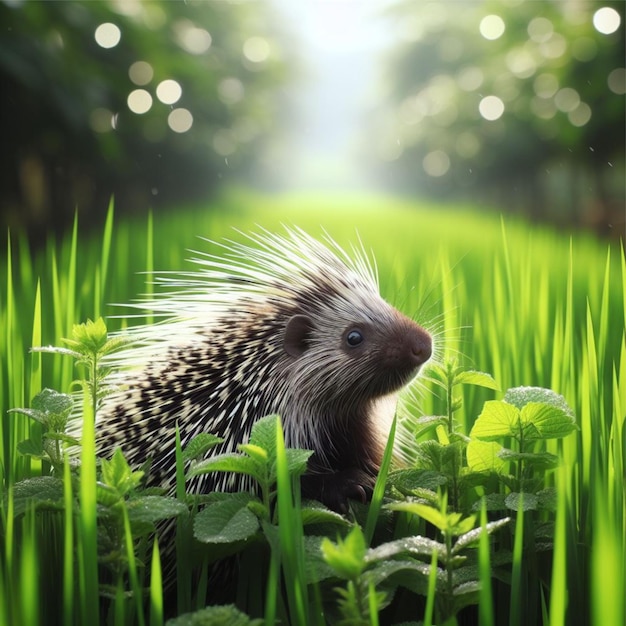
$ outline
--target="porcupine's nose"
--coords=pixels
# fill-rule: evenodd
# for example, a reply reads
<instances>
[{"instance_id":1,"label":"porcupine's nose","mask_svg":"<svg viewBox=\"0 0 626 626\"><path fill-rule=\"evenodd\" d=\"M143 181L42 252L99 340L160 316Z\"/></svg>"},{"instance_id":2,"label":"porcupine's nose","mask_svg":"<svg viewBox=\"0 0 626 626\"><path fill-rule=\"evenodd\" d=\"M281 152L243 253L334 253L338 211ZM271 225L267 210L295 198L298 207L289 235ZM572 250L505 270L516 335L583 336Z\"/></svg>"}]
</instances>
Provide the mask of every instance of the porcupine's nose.
<instances>
[{"instance_id":1,"label":"porcupine's nose","mask_svg":"<svg viewBox=\"0 0 626 626\"><path fill-rule=\"evenodd\" d=\"M416 367L421 366L429 360L432 354L432 340L430 334L420 327L416 325L410 334L408 347L410 352L410 357Z\"/></svg>"}]
</instances>

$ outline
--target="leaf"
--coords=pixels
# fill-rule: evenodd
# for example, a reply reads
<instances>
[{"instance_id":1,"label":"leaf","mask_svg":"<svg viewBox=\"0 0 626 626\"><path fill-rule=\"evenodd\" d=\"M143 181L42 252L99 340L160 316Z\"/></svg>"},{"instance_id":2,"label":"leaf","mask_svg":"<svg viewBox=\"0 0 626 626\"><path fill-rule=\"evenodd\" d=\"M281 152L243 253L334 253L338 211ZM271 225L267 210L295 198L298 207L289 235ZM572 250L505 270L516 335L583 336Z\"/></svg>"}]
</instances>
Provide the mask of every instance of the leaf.
<instances>
[{"instance_id":1,"label":"leaf","mask_svg":"<svg viewBox=\"0 0 626 626\"><path fill-rule=\"evenodd\" d=\"M240 611L233 605L226 605L222 606L213 606L204 608L191 613L186 613L167 621L165 626L260 626L264 623L263 619L252 619L248 616Z\"/></svg>"},{"instance_id":2,"label":"leaf","mask_svg":"<svg viewBox=\"0 0 626 626\"><path fill-rule=\"evenodd\" d=\"M345 579L352 580L358 577L365 567L365 559L366 547L363 533L358 525L355 525L344 539L339 538L336 543L327 538L322 541L321 548L324 559L337 573L341 577Z\"/></svg>"},{"instance_id":3,"label":"leaf","mask_svg":"<svg viewBox=\"0 0 626 626\"><path fill-rule=\"evenodd\" d=\"M31 404L32 408L47 414L60 415L68 416L73 408L73 400L70 395L58 392L52 389L45 388L33 397Z\"/></svg>"},{"instance_id":4,"label":"leaf","mask_svg":"<svg viewBox=\"0 0 626 626\"><path fill-rule=\"evenodd\" d=\"M147 532L153 531L156 522L176 517L187 512L188 508L184 503L174 498L165 496L142 496L128 500L127 505L128 517L134 531L138 528L146 527Z\"/></svg>"},{"instance_id":5,"label":"leaf","mask_svg":"<svg viewBox=\"0 0 626 626\"><path fill-rule=\"evenodd\" d=\"M555 511L557 506L557 492L555 488L548 488L537 492L538 504L538 509L543 510Z\"/></svg>"},{"instance_id":6,"label":"leaf","mask_svg":"<svg viewBox=\"0 0 626 626\"><path fill-rule=\"evenodd\" d=\"M64 507L64 486L62 480L51 476L40 476L20 481L14 484L13 491L13 508L15 517L22 514L30 508L41 509L62 510Z\"/></svg>"},{"instance_id":7,"label":"leaf","mask_svg":"<svg viewBox=\"0 0 626 626\"><path fill-rule=\"evenodd\" d=\"M46 455L41 438L37 440L32 439L28 439L17 443L17 450L23 455L41 459L45 457Z\"/></svg>"},{"instance_id":8,"label":"leaf","mask_svg":"<svg viewBox=\"0 0 626 626\"><path fill-rule=\"evenodd\" d=\"M331 510L319 503L314 501L306 501L306 504L301 507L301 517L303 526L317 524L325 524L329 523L334 524L338 524L342 526L349 526L350 522L342 515Z\"/></svg>"},{"instance_id":9,"label":"leaf","mask_svg":"<svg viewBox=\"0 0 626 626\"><path fill-rule=\"evenodd\" d=\"M62 339L64 343L82 354L89 354L94 355L99 353L107 341L107 328L101 316L95 322L89 319L85 323L73 325L72 334L72 339Z\"/></svg>"},{"instance_id":10,"label":"leaf","mask_svg":"<svg viewBox=\"0 0 626 626\"><path fill-rule=\"evenodd\" d=\"M487 523L485 527L480 526L466 532L460 536L455 543L451 551L453 555L459 554L464 549L478 542L485 531L489 534L505 526L510 522L510 518L507 517L499 520Z\"/></svg>"},{"instance_id":11,"label":"leaf","mask_svg":"<svg viewBox=\"0 0 626 626\"><path fill-rule=\"evenodd\" d=\"M387 560L401 554L408 554L418 556L431 556L435 552L441 555L445 555L446 549L445 545L434 540L419 536L414 536L410 537L404 537L400 539L385 543L375 548L369 549L365 558L367 563L374 563L378 561Z\"/></svg>"},{"instance_id":12,"label":"leaf","mask_svg":"<svg viewBox=\"0 0 626 626\"><path fill-rule=\"evenodd\" d=\"M101 463L102 479L104 484L116 490L122 497L138 486L145 472L141 471L133 471L123 455L121 448L117 448L110 460L102 459Z\"/></svg>"},{"instance_id":13,"label":"leaf","mask_svg":"<svg viewBox=\"0 0 626 626\"><path fill-rule=\"evenodd\" d=\"M414 502L400 502L391 504L386 507L391 510L404 511L417 515L435 526L440 530L443 531L448 528L448 518L438 510L427 505Z\"/></svg>"},{"instance_id":14,"label":"leaf","mask_svg":"<svg viewBox=\"0 0 626 626\"><path fill-rule=\"evenodd\" d=\"M517 511L521 508L523 511L534 510L538 509L538 496L532 493L523 493L511 492L505 499L505 503L508 508Z\"/></svg>"},{"instance_id":15,"label":"leaf","mask_svg":"<svg viewBox=\"0 0 626 626\"><path fill-rule=\"evenodd\" d=\"M406 470L399 470L390 474L386 484L393 486L405 495L414 494L418 490L426 489L435 492L440 487L448 483L448 478L439 472L431 470L417 469L410 469Z\"/></svg>"},{"instance_id":16,"label":"leaf","mask_svg":"<svg viewBox=\"0 0 626 626\"><path fill-rule=\"evenodd\" d=\"M268 455L267 451L263 448L257 445L251 444L239 444L238 447L239 450L253 459L261 465L266 465L268 462Z\"/></svg>"},{"instance_id":17,"label":"leaf","mask_svg":"<svg viewBox=\"0 0 626 626\"><path fill-rule=\"evenodd\" d=\"M555 455L547 452L535 453L520 453L508 449L502 448L498 453L498 457L506 461L521 461L543 469L548 469L556 467L558 464L558 457Z\"/></svg>"},{"instance_id":18,"label":"leaf","mask_svg":"<svg viewBox=\"0 0 626 626\"><path fill-rule=\"evenodd\" d=\"M490 374L473 370L468 370L458 373L456 376L454 382L458 384L468 384L482 387L498 391L499 387L493 378Z\"/></svg>"},{"instance_id":19,"label":"leaf","mask_svg":"<svg viewBox=\"0 0 626 626\"><path fill-rule=\"evenodd\" d=\"M329 578L335 578L337 573L325 562L321 548L321 543L327 537L317 536L303 536L305 560L306 565L305 570L306 580L308 584L313 584Z\"/></svg>"},{"instance_id":20,"label":"leaf","mask_svg":"<svg viewBox=\"0 0 626 626\"><path fill-rule=\"evenodd\" d=\"M501 445L494 441L483 441L476 439L469 442L466 452L468 466L472 472L492 472L501 473L506 471L506 461L499 455L503 449Z\"/></svg>"},{"instance_id":21,"label":"leaf","mask_svg":"<svg viewBox=\"0 0 626 626\"><path fill-rule=\"evenodd\" d=\"M275 462L276 454L276 441L278 421L280 419L278 415L274 414L262 418L257 421L252 428L250 436L249 443L259 447L263 449L267 452L268 458L272 463Z\"/></svg>"},{"instance_id":22,"label":"leaf","mask_svg":"<svg viewBox=\"0 0 626 626\"><path fill-rule=\"evenodd\" d=\"M290 475L295 476L299 476L305 473L307 468L308 460L313 453L313 451L307 450L289 448L285 450L287 461L287 468Z\"/></svg>"},{"instance_id":23,"label":"leaf","mask_svg":"<svg viewBox=\"0 0 626 626\"><path fill-rule=\"evenodd\" d=\"M183 451L182 455L183 461L191 461L203 456L208 450L223 442L223 439L208 433L201 433L190 440Z\"/></svg>"},{"instance_id":24,"label":"leaf","mask_svg":"<svg viewBox=\"0 0 626 626\"><path fill-rule=\"evenodd\" d=\"M251 458L241 454L233 453L226 453L218 455L197 463L192 466L187 474L187 478L209 473L214 472L230 472L246 474L258 479L260 469L257 462Z\"/></svg>"},{"instance_id":25,"label":"leaf","mask_svg":"<svg viewBox=\"0 0 626 626\"><path fill-rule=\"evenodd\" d=\"M505 510L507 507L505 503L506 494L496 493L491 493L484 496L472 505L472 511L480 511L484 502L485 509L488 511L501 510Z\"/></svg>"},{"instance_id":26,"label":"leaf","mask_svg":"<svg viewBox=\"0 0 626 626\"><path fill-rule=\"evenodd\" d=\"M47 426L47 414L41 411L29 408L14 408L7 411L10 413L15 413L24 415L46 426Z\"/></svg>"},{"instance_id":27,"label":"leaf","mask_svg":"<svg viewBox=\"0 0 626 626\"><path fill-rule=\"evenodd\" d=\"M531 402L550 405L573 417L574 413L567 403L564 397L552 390L538 387L525 386L523 387L512 388L507 391L503 399L506 402L517 407L520 410L527 404Z\"/></svg>"},{"instance_id":28,"label":"leaf","mask_svg":"<svg viewBox=\"0 0 626 626\"><path fill-rule=\"evenodd\" d=\"M545 403L529 402L523 408L521 412L522 424L532 424L536 430L538 438L544 439L561 438L578 429L578 427L573 417L560 408Z\"/></svg>"},{"instance_id":29,"label":"leaf","mask_svg":"<svg viewBox=\"0 0 626 626\"><path fill-rule=\"evenodd\" d=\"M195 516L193 527L194 537L204 543L213 543L217 544L238 542L251 538L259 529L259 519L247 508L247 502L254 497L249 494L235 494L241 498L233 498L208 505Z\"/></svg>"},{"instance_id":30,"label":"leaf","mask_svg":"<svg viewBox=\"0 0 626 626\"><path fill-rule=\"evenodd\" d=\"M505 402L493 400L485 402L483 410L476 420L470 433L470 437L484 440L485 441L494 441L504 437L513 436L517 437L519 434L519 428L520 414L518 409L514 406Z\"/></svg>"}]
</instances>

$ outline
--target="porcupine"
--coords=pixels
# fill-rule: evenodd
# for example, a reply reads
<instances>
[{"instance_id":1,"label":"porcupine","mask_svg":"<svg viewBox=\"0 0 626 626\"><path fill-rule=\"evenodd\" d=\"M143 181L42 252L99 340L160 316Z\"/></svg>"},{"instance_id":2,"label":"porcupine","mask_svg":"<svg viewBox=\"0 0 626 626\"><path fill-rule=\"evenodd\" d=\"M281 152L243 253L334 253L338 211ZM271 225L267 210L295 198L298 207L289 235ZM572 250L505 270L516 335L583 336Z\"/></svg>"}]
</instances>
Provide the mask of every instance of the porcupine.
<instances>
[{"instance_id":1,"label":"porcupine","mask_svg":"<svg viewBox=\"0 0 626 626\"><path fill-rule=\"evenodd\" d=\"M252 244L225 242L222 256L200 253L193 259L198 271L162 277L160 282L178 288L139 305L154 314L164 316L166 321L129 330L139 345L126 352L125 363L141 367L122 376L124 388L107 400L96 428L100 453L107 457L119 446L135 467L152 458L148 483L175 490L175 429L177 424L183 446L198 433L209 432L225 439L210 455L233 451L247 439L256 420L271 413L281 415L287 446L313 450L302 484L303 496L313 498L340 512L346 512L348 499L366 501L371 495L388 434L383 429L395 412L397 392L411 381L431 355L432 341L429 332L382 300L375 268L361 247L350 255L329 238L325 245L298 229L286 229L284 236L267 232L247 236ZM240 475L219 473L199 476L187 483L189 491L238 490L252 487Z\"/></svg>"}]
</instances>

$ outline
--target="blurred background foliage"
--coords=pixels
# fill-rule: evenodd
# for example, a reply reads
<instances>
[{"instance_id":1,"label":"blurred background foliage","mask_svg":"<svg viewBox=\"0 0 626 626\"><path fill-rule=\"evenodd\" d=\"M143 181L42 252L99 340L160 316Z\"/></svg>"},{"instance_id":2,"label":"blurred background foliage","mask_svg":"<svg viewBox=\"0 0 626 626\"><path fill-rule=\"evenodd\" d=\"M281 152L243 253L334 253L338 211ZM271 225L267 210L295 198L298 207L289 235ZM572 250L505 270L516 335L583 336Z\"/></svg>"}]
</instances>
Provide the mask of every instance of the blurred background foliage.
<instances>
[{"instance_id":1,"label":"blurred background foliage","mask_svg":"<svg viewBox=\"0 0 626 626\"><path fill-rule=\"evenodd\" d=\"M624 233L625 103L626 84L624 28L624 2L533 1L444 2L426 3L402 0L389 11L390 21L397 26L399 41L387 60L386 107L379 109L373 119L381 148L373 167L378 170L381 158L387 162L386 176L389 186L440 197L471 198L511 210L520 210L537 219L549 218L568 223L583 223L604 231L612 226Z\"/></svg>"},{"instance_id":2,"label":"blurred background foliage","mask_svg":"<svg viewBox=\"0 0 626 626\"><path fill-rule=\"evenodd\" d=\"M226 183L280 189L289 183L294 137L315 133L293 108L316 75L308 71L306 41L297 34L304 27L293 6L286 14L279 0L261 2L124 0L78 2L23 0L0 0L0 131L0 209L2 231L25 228L35 237L67 226L77 209L96 224L114 194L117 212L137 212L205 200ZM378 77L361 109L348 114L362 117L352 155L367 184L407 195L485 204L564 224L589 226L602 233L624 233L625 106L624 2L542 1L519 0L418 2L411 0L340 3L347 12L368 5L387 34L384 52L366 63L377 64ZM327 67L317 67L318 74L336 73L323 112L334 132L343 97L355 87L349 64L333 64L333 55L326 55ZM344 29L345 40L358 35L356 27ZM323 47L327 33L322 25L316 36ZM308 11L330 6L321 2Z\"/></svg>"},{"instance_id":3,"label":"blurred background foliage","mask_svg":"<svg viewBox=\"0 0 626 626\"><path fill-rule=\"evenodd\" d=\"M0 1L0 79L4 96L0 101L1 134L0 200L4 225L26 227L33 233L66 226L76 210L89 214L90 221L103 214L113 193L118 211L139 211L201 198L216 190L235 170L240 176L250 172L276 122L275 91L287 78L287 66L273 40L271 10L261 3L154 1L127 0L78 2L28 1Z\"/></svg>"}]
</instances>

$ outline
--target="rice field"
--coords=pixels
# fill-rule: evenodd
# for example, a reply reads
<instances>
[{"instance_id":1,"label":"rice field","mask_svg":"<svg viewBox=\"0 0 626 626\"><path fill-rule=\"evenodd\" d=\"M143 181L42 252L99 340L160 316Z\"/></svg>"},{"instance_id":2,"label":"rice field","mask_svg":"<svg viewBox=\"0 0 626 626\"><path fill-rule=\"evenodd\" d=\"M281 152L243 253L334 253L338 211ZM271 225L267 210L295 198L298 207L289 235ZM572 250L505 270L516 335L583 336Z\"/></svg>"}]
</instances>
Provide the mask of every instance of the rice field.
<instances>
[{"instance_id":1,"label":"rice field","mask_svg":"<svg viewBox=\"0 0 626 626\"><path fill-rule=\"evenodd\" d=\"M523 453L555 455L559 461L532 470L533 489L520 489L525 500L490 509L480 497L491 494L501 503L516 490L513 478L495 480L495 466L483 469L484 480L472 477L471 454L459 443L458 489L425 487L390 511L381 478L369 511L356 512L361 525L320 516L313 541L302 519L309 510L290 489L293 460L278 443L275 450L278 525L271 516L257 518L266 551L259 561L258 548L241 551L237 607L260 623L323 624L520 624L621 626L625 619L625 572L626 266L622 243L599 241L582 232L566 233L474 207L433 206L385 197L324 195L267 196L232 191L205 207L191 207L149 217L118 218L112 208L105 224L89 231L81 216L68 236L32 252L21 233L10 233L0 261L0 476L2 487L0 526L0 624L92 624L235 623L234 613L198 612L193 623L175 617L202 609L210 596L208 560L195 578L178 572L175 601L161 587L160 555L163 550L149 533L139 533L124 493L107 509L102 496L102 469L95 463L93 421L86 418L78 472L59 458L28 453L47 434L39 421L10 409L32 407L32 400L44 387L68 394L81 371L67 356L30 351L31 346L59 346L78 324L104 317L109 331L124 329L131 311L119 305L151 291L150 276L156 271L186 269L191 250L211 250L212 243L198 239L242 238L238 232L297 225L316 237L327 233L345 247L360 243L375 256L383 297L434 330L439 368L426 374L418 400L407 408L415 417L452 415L450 398L461 400L451 428L444 421L422 431L414 444L442 450L479 431L490 401L502 399L508 389L529 386L553 390L571 409L577 425L569 433L538 441ZM101 525L108 514L118 526L117 570L103 574ZM406 552L383 558L377 546L421 536L424 553L412 553L408 568ZM188 562L190 527L180 515L175 555L181 571ZM451 381L445 367L489 373L499 389L466 375ZM120 464L108 470L109 483L132 474ZM548 506L532 505L550 492L555 496ZM460 539L473 528L482 529L472 541ZM179 499L184 501L184 478L179 478ZM522 467L521 457L510 458L510 467ZM401 485L389 469L388 484ZM420 471L435 471L422 460Z\"/></svg>"}]
</instances>

